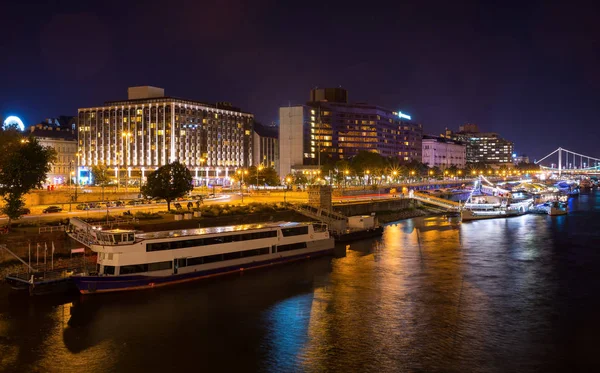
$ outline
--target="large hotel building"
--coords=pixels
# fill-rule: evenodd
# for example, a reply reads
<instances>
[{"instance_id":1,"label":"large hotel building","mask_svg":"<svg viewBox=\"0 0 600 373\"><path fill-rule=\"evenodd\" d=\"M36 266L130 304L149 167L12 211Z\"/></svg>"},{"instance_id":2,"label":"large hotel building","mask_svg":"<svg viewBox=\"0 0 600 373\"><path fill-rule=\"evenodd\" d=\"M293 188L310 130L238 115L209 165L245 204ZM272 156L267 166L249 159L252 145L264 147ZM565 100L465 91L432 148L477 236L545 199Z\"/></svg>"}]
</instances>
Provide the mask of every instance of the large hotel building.
<instances>
[{"instance_id":1,"label":"large hotel building","mask_svg":"<svg viewBox=\"0 0 600 373\"><path fill-rule=\"evenodd\" d=\"M235 169L252 166L252 137L253 115L233 107L228 103L209 104L197 101L181 99L165 96L163 89L149 86L128 88L128 100L106 102L103 106L78 109L78 137L80 152L80 164L84 169L96 165L105 165L114 170L114 176L118 179L143 179L145 174L171 162L178 161L186 165L191 171L198 184L206 185L227 183L228 177Z\"/></svg>"},{"instance_id":2,"label":"large hotel building","mask_svg":"<svg viewBox=\"0 0 600 373\"><path fill-rule=\"evenodd\" d=\"M459 126L459 132L453 132L450 130L446 129L445 137L466 144L466 163L480 163L498 166L511 166L513 162L513 156L514 145L512 142L502 138L497 133L483 132L479 132L478 126L474 124L467 124Z\"/></svg>"},{"instance_id":3,"label":"large hotel building","mask_svg":"<svg viewBox=\"0 0 600 373\"><path fill-rule=\"evenodd\" d=\"M386 157L396 157L405 162L413 160L421 161L422 146L421 142L423 133L421 124L412 121L410 116L378 106L364 103L349 103L346 89L339 88L313 89L310 95L310 101L305 105L280 108L279 149L279 176L284 177L291 172L313 167L326 162L348 159L362 151L372 151Z\"/></svg>"}]
</instances>

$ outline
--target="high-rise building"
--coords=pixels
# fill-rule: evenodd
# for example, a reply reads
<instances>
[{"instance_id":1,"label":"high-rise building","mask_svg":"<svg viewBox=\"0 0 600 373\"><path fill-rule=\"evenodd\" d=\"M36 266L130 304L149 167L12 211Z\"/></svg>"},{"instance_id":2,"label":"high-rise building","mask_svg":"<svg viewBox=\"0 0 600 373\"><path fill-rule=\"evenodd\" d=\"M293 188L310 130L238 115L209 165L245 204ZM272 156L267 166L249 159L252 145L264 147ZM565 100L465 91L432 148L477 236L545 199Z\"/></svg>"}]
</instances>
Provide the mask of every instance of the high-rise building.
<instances>
[{"instance_id":1,"label":"high-rise building","mask_svg":"<svg viewBox=\"0 0 600 373\"><path fill-rule=\"evenodd\" d=\"M30 135L37 139L40 145L54 149L56 153L56 158L46 178L46 184L58 185L63 184L67 185L76 182L77 156L77 146L76 117L62 116L58 118L49 118L37 124L30 127Z\"/></svg>"},{"instance_id":2,"label":"high-rise building","mask_svg":"<svg viewBox=\"0 0 600 373\"><path fill-rule=\"evenodd\" d=\"M350 158L362 151L376 152L386 157L397 157L402 161L421 160L421 152L422 126L412 121L411 117L401 112L396 112L379 106L362 103L347 103L347 91L340 88L311 90L311 100L306 105L280 108L280 133L279 137L280 157L280 176L284 176L293 170L305 167L315 167L321 164Z\"/></svg>"},{"instance_id":3,"label":"high-rise building","mask_svg":"<svg viewBox=\"0 0 600 373\"><path fill-rule=\"evenodd\" d=\"M429 165L431 167L438 167L443 170L452 166L456 166L460 168L464 168L466 164L466 145L461 142L442 137L424 135L422 142L422 162Z\"/></svg>"},{"instance_id":4,"label":"high-rise building","mask_svg":"<svg viewBox=\"0 0 600 373\"><path fill-rule=\"evenodd\" d=\"M277 127L267 126L263 126L254 122L253 143L254 166L272 167L278 170L279 162L279 157L278 134Z\"/></svg>"},{"instance_id":5,"label":"high-rise building","mask_svg":"<svg viewBox=\"0 0 600 373\"><path fill-rule=\"evenodd\" d=\"M446 129L445 137L454 140L462 142L466 144L466 159L467 163L482 163L492 165L506 165L508 166L512 164L512 156L514 147L513 143L500 137L497 133L493 133L479 132L478 127L473 124L470 124L459 127L460 131L456 133Z\"/></svg>"},{"instance_id":6,"label":"high-rise building","mask_svg":"<svg viewBox=\"0 0 600 373\"><path fill-rule=\"evenodd\" d=\"M252 166L252 133L253 115L223 102L214 104L165 96L163 88L147 87L129 87L127 100L109 101L98 107L82 108L78 110L79 129L80 166L89 167L96 165L105 165L114 170L114 177L123 180L144 178L146 173L174 161L178 161L184 164L190 169L198 184L208 185L228 183L228 177L236 168Z\"/></svg>"}]
</instances>

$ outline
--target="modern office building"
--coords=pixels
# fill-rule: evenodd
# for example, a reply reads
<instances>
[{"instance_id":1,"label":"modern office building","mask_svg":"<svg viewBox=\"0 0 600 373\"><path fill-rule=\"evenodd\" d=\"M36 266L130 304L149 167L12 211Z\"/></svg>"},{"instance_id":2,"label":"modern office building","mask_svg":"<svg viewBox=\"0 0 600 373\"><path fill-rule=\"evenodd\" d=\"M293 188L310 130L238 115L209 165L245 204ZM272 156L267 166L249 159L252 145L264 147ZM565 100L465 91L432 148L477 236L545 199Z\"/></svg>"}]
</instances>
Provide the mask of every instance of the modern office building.
<instances>
[{"instance_id":1,"label":"modern office building","mask_svg":"<svg viewBox=\"0 0 600 373\"><path fill-rule=\"evenodd\" d=\"M105 165L114 170L114 176L118 179L144 179L146 173L176 160L188 166L199 185L228 184L229 174L236 169L252 165L252 133L253 115L223 102L214 104L165 96L162 88L145 86L128 88L128 100L109 101L98 107L84 108L78 110L79 129L79 145L81 152L81 166Z\"/></svg>"},{"instance_id":2,"label":"modern office building","mask_svg":"<svg viewBox=\"0 0 600 373\"><path fill-rule=\"evenodd\" d=\"M401 161L421 160L421 152L422 126L412 121L410 116L378 106L364 103L349 103L347 91L341 88L313 89L310 95L310 101L305 105L280 108L280 133L279 137L280 159L280 176L284 176L293 170L310 169L322 164L350 158L362 151L372 151L387 157L398 157Z\"/></svg>"},{"instance_id":3,"label":"modern office building","mask_svg":"<svg viewBox=\"0 0 600 373\"><path fill-rule=\"evenodd\" d=\"M278 131L277 127L267 126L263 126L257 123L254 123L253 134L253 145L254 165L266 167L271 167L278 171L279 165L279 156L278 135Z\"/></svg>"},{"instance_id":4,"label":"modern office building","mask_svg":"<svg viewBox=\"0 0 600 373\"><path fill-rule=\"evenodd\" d=\"M476 124L468 124L459 127L459 132L453 132L447 129L444 137L454 140L462 142L466 144L466 159L467 163L483 163L493 165L505 165L509 166L513 163L512 156L514 147L513 143L500 137L497 133L490 133L480 132Z\"/></svg>"},{"instance_id":5,"label":"modern office building","mask_svg":"<svg viewBox=\"0 0 600 373\"><path fill-rule=\"evenodd\" d=\"M42 146L53 148L56 153L56 159L47 175L46 184L55 185L68 185L75 182L75 173L77 169L77 144L76 117L62 116L58 118L49 118L29 128L31 136L35 137Z\"/></svg>"},{"instance_id":6,"label":"modern office building","mask_svg":"<svg viewBox=\"0 0 600 373\"><path fill-rule=\"evenodd\" d=\"M424 135L422 142L422 162L427 164L431 167L437 167L443 170L452 166L463 168L466 166L466 145L463 143L443 137L432 136Z\"/></svg>"}]
</instances>

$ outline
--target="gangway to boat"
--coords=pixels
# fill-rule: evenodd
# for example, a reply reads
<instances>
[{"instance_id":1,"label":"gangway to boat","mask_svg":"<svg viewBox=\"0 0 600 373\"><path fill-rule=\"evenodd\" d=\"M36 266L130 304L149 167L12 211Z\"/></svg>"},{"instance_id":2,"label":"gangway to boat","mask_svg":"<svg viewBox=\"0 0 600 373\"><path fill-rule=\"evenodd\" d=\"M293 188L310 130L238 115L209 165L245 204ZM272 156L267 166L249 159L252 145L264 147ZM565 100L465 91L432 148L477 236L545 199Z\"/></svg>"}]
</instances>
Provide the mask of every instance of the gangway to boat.
<instances>
[{"instance_id":1,"label":"gangway to boat","mask_svg":"<svg viewBox=\"0 0 600 373\"><path fill-rule=\"evenodd\" d=\"M83 220L74 217L69 219L69 225L67 231L68 235L73 239L88 247L93 243L97 242L97 238L95 232L97 231L96 227L91 225Z\"/></svg>"},{"instance_id":2,"label":"gangway to boat","mask_svg":"<svg viewBox=\"0 0 600 373\"><path fill-rule=\"evenodd\" d=\"M336 232L342 232L346 230L348 222L348 218L344 215L331 210L316 207L308 205L297 205L292 208L297 212L312 219L320 221L329 225L329 230Z\"/></svg>"},{"instance_id":3,"label":"gangway to boat","mask_svg":"<svg viewBox=\"0 0 600 373\"><path fill-rule=\"evenodd\" d=\"M461 206L460 203L441 198L436 197L426 194L413 191L411 194L414 199L422 202L444 208L450 211L459 211Z\"/></svg>"}]
</instances>

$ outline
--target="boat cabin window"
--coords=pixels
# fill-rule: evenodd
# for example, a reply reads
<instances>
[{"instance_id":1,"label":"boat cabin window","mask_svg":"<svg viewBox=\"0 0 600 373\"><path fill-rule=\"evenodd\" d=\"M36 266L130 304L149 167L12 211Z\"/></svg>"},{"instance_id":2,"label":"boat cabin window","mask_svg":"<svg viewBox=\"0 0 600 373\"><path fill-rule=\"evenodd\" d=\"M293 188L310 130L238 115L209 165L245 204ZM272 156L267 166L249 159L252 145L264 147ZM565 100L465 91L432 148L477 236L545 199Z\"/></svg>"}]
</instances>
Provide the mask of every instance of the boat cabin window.
<instances>
[{"instance_id":1,"label":"boat cabin window","mask_svg":"<svg viewBox=\"0 0 600 373\"><path fill-rule=\"evenodd\" d=\"M117 233L109 232L99 233L99 240L107 244L135 243L135 236L133 232L115 232Z\"/></svg>"},{"instance_id":2,"label":"boat cabin window","mask_svg":"<svg viewBox=\"0 0 600 373\"><path fill-rule=\"evenodd\" d=\"M281 230L284 237L300 235L304 235L308 234L308 226L300 226L302 227L286 228L282 228Z\"/></svg>"},{"instance_id":3,"label":"boat cabin window","mask_svg":"<svg viewBox=\"0 0 600 373\"><path fill-rule=\"evenodd\" d=\"M146 245L146 252L179 249L185 248L220 244L267 238L272 238L277 237L277 230L268 231L251 232L240 234L221 236L209 237L198 239L183 239L175 241L165 242L150 243Z\"/></svg>"},{"instance_id":4,"label":"boat cabin window","mask_svg":"<svg viewBox=\"0 0 600 373\"><path fill-rule=\"evenodd\" d=\"M112 266L104 265L103 272L106 275L114 275L115 273L115 266Z\"/></svg>"}]
</instances>

